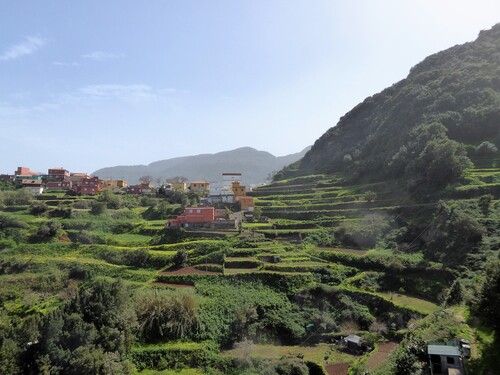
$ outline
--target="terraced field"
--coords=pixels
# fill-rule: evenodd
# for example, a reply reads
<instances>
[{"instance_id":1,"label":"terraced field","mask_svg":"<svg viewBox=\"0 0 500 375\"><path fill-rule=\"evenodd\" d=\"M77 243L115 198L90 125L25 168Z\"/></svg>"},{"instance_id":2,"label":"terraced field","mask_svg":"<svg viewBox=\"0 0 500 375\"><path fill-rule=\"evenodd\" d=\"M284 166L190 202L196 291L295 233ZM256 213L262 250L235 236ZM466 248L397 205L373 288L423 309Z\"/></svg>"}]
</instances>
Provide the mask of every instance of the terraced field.
<instances>
[{"instance_id":1,"label":"terraced field","mask_svg":"<svg viewBox=\"0 0 500 375\"><path fill-rule=\"evenodd\" d=\"M448 289L454 274L439 263L427 260L421 252L405 252L375 246L377 231L383 231L393 218L416 209L432 212L438 202L419 203L412 201L405 191L394 184L346 185L339 176L314 175L275 183L258 189L252 193L261 212L261 221L243 223L242 231L187 231L180 239L171 239L164 227L164 219L148 219L144 217L148 207L109 209L105 214L93 215L90 208L74 208L69 217L56 217L52 219L61 224L61 236L51 242L38 243L6 241L2 250L8 262L20 262L21 272L2 271L0 282L13 297L2 306L6 314L28 314L34 311L46 313L56 310L61 304L61 297L53 292L64 286L61 274L83 279L95 275L121 280L135 290L159 289L173 293L191 293L209 312L230 304L228 298L235 298L247 288L265 287L268 293L277 293L284 299L270 302L258 311L292 302L307 314L314 300L322 306L326 301L342 311L349 308L376 322L382 320L392 323L396 329L403 329L409 320L431 315L439 308L439 291ZM299 345L257 344L250 353L242 353L240 349L225 350L222 357L236 359L247 356L270 360L301 356L318 364L325 371L343 371L363 358L331 346L332 334L358 332L360 326L347 319L347 324L330 326L331 310L326 316L310 315L306 323L323 333L310 335L316 342ZM173 373L161 368L160 357L176 363L173 353L182 352L185 356L177 373L196 374L204 364L193 359L201 349L217 356L217 350L199 346L200 342L189 343L185 346L166 342L163 346L136 347L133 351L141 364L152 362L136 373ZM469 170L466 176L469 185L455 188L454 194L475 197L500 187L500 168ZM3 219L12 222L30 235L51 218L33 215L28 205L15 205L2 210ZM61 207L67 204L79 206L96 198L71 198L55 193L47 202L53 207ZM387 357L392 345L368 356L367 366L374 371ZM174 259L179 252L186 252L186 264L174 266ZM23 286L36 290L26 299L17 291ZM240 313L238 308L246 305L242 303L221 315ZM334 305L339 301L349 301L347 308ZM363 335L371 325L364 322ZM345 245L336 242L341 235ZM227 293L232 287L236 288L232 295ZM318 327L328 327L324 333ZM359 237L350 234L354 229ZM220 319L208 316L209 321Z\"/></svg>"}]
</instances>

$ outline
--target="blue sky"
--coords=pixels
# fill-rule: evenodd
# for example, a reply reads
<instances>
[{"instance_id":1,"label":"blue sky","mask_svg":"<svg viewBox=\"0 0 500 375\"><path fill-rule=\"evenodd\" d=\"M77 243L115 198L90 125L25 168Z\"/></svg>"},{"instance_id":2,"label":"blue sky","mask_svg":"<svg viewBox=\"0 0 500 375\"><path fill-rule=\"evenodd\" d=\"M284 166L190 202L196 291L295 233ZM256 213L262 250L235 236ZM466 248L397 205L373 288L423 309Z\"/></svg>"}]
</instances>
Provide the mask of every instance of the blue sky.
<instances>
[{"instance_id":1,"label":"blue sky","mask_svg":"<svg viewBox=\"0 0 500 375\"><path fill-rule=\"evenodd\" d=\"M281 155L297 152L311 144L358 102L405 77L410 68L428 55L458 44L474 40L481 29L488 29L500 20L500 1L398 0L328 0L252 0L146 1L112 0L102 1L32 0L16 1L0 0L0 173L11 173L20 165L44 172L48 167L63 166L72 171L91 172L104 166L142 164L172 157L222 151L247 146Z\"/></svg>"}]
</instances>

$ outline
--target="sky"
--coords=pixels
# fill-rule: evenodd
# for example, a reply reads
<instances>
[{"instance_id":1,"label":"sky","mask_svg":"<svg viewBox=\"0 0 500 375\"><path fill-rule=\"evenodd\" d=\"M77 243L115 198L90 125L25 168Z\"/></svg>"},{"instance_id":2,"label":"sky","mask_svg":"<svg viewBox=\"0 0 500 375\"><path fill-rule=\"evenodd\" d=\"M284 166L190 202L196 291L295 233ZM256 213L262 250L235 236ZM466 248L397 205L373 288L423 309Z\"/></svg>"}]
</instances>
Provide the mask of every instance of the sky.
<instances>
[{"instance_id":1,"label":"sky","mask_svg":"<svg viewBox=\"0 0 500 375\"><path fill-rule=\"evenodd\" d=\"M18 1L0 0L0 173L12 174L19 165L43 172L52 167L64 167L70 171L90 173L102 167L143 164L174 157L218 152L248 146L280 156L297 152L310 145L359 102L404 78L412 67L429 55L452 46L474 40L480 31L500 22L500 2L487 0L324 0L154 0Z\"/></svg>"}]
</instances>

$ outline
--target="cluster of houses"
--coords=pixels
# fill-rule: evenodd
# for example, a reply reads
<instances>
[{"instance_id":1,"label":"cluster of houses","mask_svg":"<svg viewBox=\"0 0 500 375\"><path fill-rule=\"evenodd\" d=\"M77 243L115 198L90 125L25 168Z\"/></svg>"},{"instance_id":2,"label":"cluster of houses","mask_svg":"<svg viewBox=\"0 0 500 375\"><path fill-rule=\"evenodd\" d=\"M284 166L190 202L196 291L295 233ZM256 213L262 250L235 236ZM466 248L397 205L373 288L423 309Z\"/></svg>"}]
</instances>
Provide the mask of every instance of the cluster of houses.
<instances>
[{"instance_id":1,"label":"cluster of houses","mask_svg":"<svg viewBox=\"0 0 500 375\"><path fill-rule=\"evenodd\" d=\"M46 191L72 191L77 194L82 195L92 195L97 194L103 190L114 187L119 188L127 188L127 182L123 180L111 180L113 179L102 180L98 177L89 175L86 173L72 173L64 168L60 167L56 168L50 168L46 174L35 172L26 167L18 167L13 175L0 175L0 179L5 180L20 181L21 187L31 192L34 195L39 195Z\"/></svg>"},{"instance_id":2,"label":"cluster of houses","mask_svg":"<svg viewBox=\"0 0 500 375\"><path fill-rule=\"evenodd\" d=\"M245 217L252 216L254 208L254 198L246 194L251 189L242 184L242 173L223 173L221 180L211 183L207 181L175 182L165 184L160 187L164 193L173 192L189 192L196 193L202 197L201 205L197 207L187 207L182 215L167 222L165 226L175 228L181 227L228 228L237 228ZM95 195L104 190L110 189L130 194L142 195L151 193L155 191L151 183L147 182L129 186L125 180L104 179L84 173L73 173L61 167L48 169L47 174L35 172L26 167L18 167L13 175L0 175L1 180L18 181L23 188L29 191L34 195L39 195L46 191L70 191L79 195ZM239 208L236 213L226 208L233 205Z\"/></svg>"},{"instance_id":3,"label":"cluster of houses","mask_svg":"<svg viewBox=\"0 0 500 375\"><path fill-rule=\"evenodd\" d=\"M194 207L187 207L182 214L170 220L166 223L166 227L173 228L185 227L206 228L237 228L245 216L252 215L254 208L254 198L246 195L250 189L241 184L242 173L222 173L222 180L211 184L207 181L192 181L189 187L190 191L201 193L206 196L202 202L202 206ZM241 210L235 213L225 207L235 204L238 205ZM170 188L174 189L174 185Z\"/></svg>"},{"instance_id":4,"label":"cluster of houses","mask_svg":"<svg viewBox=\"0 0 500 375\"><path fill-rule=\"evenodd\" d=\"M193 181L189 183L185 182L174 182L162 185L161 188L165 191L192 192L197 193L205 197L204 202L205 205L215 205L219 203L228 204L239 204L242 210L248 211L252 211L254 206L254 201L252 197L247 196L247 192L250 191L250 188L241 184L242 178L242 173L222 173L222 180L214 182L202 181Z\"/></svg>"}]
</instances>

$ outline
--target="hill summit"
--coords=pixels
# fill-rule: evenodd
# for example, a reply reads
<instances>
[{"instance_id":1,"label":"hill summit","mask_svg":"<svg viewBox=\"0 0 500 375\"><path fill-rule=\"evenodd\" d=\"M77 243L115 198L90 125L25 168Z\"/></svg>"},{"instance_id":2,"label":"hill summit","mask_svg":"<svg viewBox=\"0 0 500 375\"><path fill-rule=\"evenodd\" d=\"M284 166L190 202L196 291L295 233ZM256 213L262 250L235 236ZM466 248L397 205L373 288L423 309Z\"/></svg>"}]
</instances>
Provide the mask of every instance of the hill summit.
<instances>
[{"instance_id":1,"label":"hill summit","mask_svg":"<svg viewBox=\"0 0 500 375\"><path fill-rule=\"evenodd\" d=\"M178 176L183 176L189 179L202 179L210 181L218 180L223 172L241 172L243 176L243 182L249 184L265 182L273 172L278 171L287 165L296 161L304 156L309 147L298 153L277 157L268 152L260 151L250 147L244 147L236 149L212 154L204 154L174 158L154 162L147 165L123 166L108 167L97 170L93 174L103 178L125 179L130 183L136 183L141 176L151 176L155 180L159 178L163 179Z\"/></svg>"}]
</instances>

